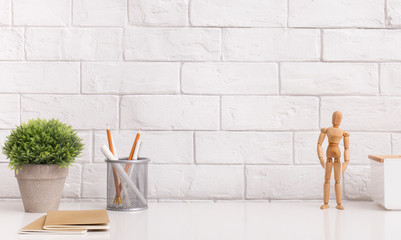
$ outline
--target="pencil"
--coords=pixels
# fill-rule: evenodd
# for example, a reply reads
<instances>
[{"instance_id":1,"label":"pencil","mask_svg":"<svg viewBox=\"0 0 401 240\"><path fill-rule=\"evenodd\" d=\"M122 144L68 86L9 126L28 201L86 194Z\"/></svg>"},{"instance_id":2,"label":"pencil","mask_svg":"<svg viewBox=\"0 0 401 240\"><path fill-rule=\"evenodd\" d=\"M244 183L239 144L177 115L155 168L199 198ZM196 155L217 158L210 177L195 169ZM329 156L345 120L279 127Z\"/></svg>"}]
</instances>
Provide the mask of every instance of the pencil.
<instances>
[{"instance_id":1,"label":"pencil","mask_svg":"<svg viewBox=\"0 0 401 240\"><path fill-rule=\"evenodd\" d=\"M135 140L130 153L128 160L132 160L136 146L141 134L140 133L140 129L136 136ZM128 172L130 165L128 164L126 164L125 168L125 172Z\"/></svg>"},{"instance_id":2,"label":"pencil","mask_svg":"<svg viewBox=\"0 0 401 240\"><path fill-rule=\"evenodd\" d=\"M114 200L114 204L122 204L121 199L121 194L120 189L121 191L118 180L118 175L116 170L113 166L113 175L115 184L116 192L116 196ZM113 141L112 140L111 133L108 124L107 125L107 130L106 128L107 136L108 140L109 148L112 154L114 155Z\"/></svg>"}]
</instances>

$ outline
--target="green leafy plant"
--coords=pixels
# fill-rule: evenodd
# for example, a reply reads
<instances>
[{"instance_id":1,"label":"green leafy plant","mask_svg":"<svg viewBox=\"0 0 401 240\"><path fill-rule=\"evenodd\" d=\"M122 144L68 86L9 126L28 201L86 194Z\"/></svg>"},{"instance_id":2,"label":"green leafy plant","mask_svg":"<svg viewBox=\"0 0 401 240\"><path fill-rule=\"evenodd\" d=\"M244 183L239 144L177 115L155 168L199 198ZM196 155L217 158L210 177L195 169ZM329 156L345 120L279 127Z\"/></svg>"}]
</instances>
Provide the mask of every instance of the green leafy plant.
<instances>
[{"instance_id":1,"label":"green leafy plant","mask_svg":"<svg viewBox=\"0 0 401 240\"><path fill-rule=\"evenodd\" d=\"M11 131L11 133L6 140L3 147L3 152L10 161L9 166L12 170L16 169L17 173L23 164L57 164L61 167L69 167L74 160L82 152L84 145L81 139L77 136L77 132L70 126L54 119L48 120L39 119L31 120L26 123L23 123L14 130Z\"/></svg>"}]
</instances>

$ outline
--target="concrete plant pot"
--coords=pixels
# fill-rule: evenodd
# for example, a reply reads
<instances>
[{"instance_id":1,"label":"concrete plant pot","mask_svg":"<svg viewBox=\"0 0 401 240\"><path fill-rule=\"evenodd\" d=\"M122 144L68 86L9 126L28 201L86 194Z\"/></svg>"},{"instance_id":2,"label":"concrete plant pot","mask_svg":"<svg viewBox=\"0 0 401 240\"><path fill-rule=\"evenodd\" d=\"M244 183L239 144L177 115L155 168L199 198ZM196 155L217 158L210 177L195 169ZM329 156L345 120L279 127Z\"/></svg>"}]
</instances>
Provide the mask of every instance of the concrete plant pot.
<instances>
[{"instance_id":1,"label":"concrete plant pot","mask_svg":"<svg viewBox=\"0 0 401 240\"><path fill-rule=\"evenodd\" d=\"M51 165L41 164L35 165L22 165L22 169L15 175L17 179L25 211L28 212L46 212L52 210L58 210L64 186L65 180L68 174L68 168L60 168L59 165L53 164Z\"/></svg>"}]
</instances>

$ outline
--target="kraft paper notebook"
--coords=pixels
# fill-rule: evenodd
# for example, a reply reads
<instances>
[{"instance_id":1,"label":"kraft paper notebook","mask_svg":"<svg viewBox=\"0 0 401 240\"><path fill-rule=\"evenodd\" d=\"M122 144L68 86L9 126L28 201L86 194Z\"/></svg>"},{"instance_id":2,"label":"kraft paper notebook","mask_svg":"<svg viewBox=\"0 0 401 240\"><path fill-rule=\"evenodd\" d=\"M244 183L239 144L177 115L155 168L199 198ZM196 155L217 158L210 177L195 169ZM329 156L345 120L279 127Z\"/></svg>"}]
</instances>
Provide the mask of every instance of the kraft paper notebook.
<instances>
[{"instance_id":1,"label":"kraft paper notebook","mask_svg":"<svg viewBox=\"0 0 401 240\"><path fill-rule=\"evenodd\" d=\"M43 228L47 230L68 229L76 229L99 230L105 230L109 229L109 220L108 215L106 210L66 210L62 211L48 211Z\"/></svg>"},{"instance_id":2,"label":"kraft paper notebook","mask_svg":"<svg viewBox=\"0 0 401 240\"><path fill-rule=\"evenodd\" d=\"M44 224L46 219L46 215L44 215L31 223L20 229L18 233L23 234L28 234L43 235L41 234L48 235L81 235L86 233L88 231L85 229L71 229L51 230L47 230L43 229Z\"/></svg>"},{"instance_id":3,"label":"kraft paper notebook","mask_svg":"<svg viewBox=\"0 0 401 240\"><path fill-rule=\"evenodd\" d=\"M85 234L89 230L109 230L109 220L108 215L106 210L67 210L65 211L50 211L45 215L39 218L33 222L27 225L23 228L19 230L19 234L46 234L69 235L76 235Z\"/></svg>"}]
</instances>

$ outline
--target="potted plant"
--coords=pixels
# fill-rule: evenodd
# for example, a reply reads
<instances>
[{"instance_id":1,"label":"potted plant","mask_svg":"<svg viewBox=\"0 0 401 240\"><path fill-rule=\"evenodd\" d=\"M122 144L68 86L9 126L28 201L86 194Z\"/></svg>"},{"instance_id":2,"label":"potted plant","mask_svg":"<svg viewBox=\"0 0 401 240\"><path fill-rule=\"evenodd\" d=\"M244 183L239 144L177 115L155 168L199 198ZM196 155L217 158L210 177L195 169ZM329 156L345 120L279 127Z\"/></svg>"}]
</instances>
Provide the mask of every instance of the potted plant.
<instances>
[{"instance_id":1,"label":"potted plant","mask_svg":"<svg viewBox=\"0 0 401 240\"><path fill-rule=\"evenodd\" d=\"M24 207L26 212L46 212L50 210L58 210L59 205L64 185L68 172L68 168L82 151L84 146L81 139L77 136L77 133L72 127L54 119L48 120L37 119L23 123L10 133L4 144L3 152L10 161L9 166L15 173L18 183Z\"/></svg>"}]
</instances>

